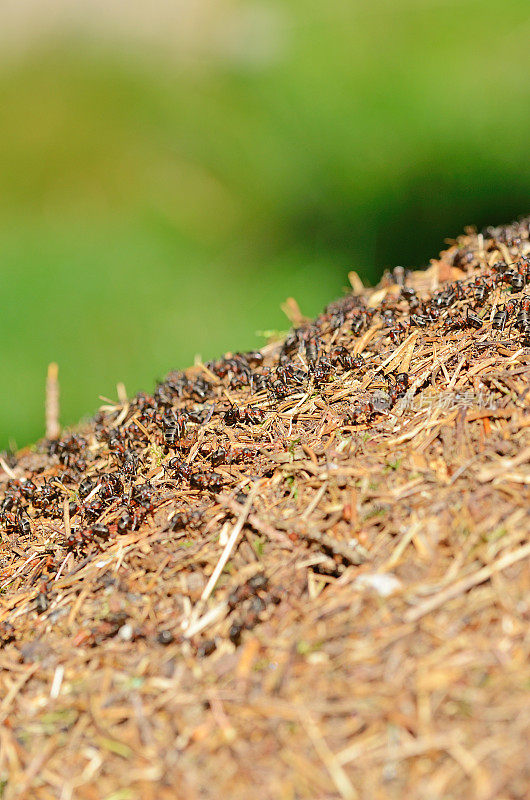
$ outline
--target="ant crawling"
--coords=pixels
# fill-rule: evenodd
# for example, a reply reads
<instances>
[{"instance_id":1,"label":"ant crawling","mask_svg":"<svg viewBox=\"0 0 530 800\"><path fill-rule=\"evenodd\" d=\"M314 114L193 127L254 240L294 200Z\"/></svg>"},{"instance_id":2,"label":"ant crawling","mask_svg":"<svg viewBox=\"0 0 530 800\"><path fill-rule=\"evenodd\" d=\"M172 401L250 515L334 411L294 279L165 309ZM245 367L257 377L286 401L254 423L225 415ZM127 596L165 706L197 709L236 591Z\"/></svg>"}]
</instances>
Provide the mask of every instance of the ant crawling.
<instances>
[{"instance_id":1,"label":"ant crawling","mask_svg":"<svg viewBox=\"0 0 530 800\"><path fill-rule=\"evenodd\" d=\"M337 346L334 346L330 352L329 357L331 364L336 365L338 364L346 370L362 370L365 366L365 359L361 356L351 354L342 344Z\"/></svg>"},{"instance_id":2,"label":"ant crawling","mask_svg":"<svg viewBox=\"0 0 530 800\"><path fill-rule=\"evenodd\" d=\"M492 328L502 331L504 330L509 318L508 312L505 306L497 309L492 319Z\"/></svg>"},{"instance_id":3,"label":"ant crawling","mask_svg":"<svg viewBox=\"0 0 530 800\"><path fill-rule=\"evenodd\" d=\"M265 412L261 409L254 406L249 406L245 408L240 408L234 405L233 405L224 413L224 420L226 425L230 426L234 426L238 424L256 425L264 421Z\"/></svg>"},{"instance_id":4,"label":"ant crawling","mask_svg":"<svg viewBox=\"0 0 530 800\"><path fill-rule=\"evenodd\" d=\"M190 479L190 486L201 491L207 491L216 492L220 490L224 484L225 481L221 475L215 472L202 472L198 471L191 474Z\"/></svg>"},{"instance_id":5,"label":"ant crawling","mask_svg":"<svg viewBox=\"0 0 530 800\"><path fill-rule=\"evenodd\" d=\"M409 386L409 378L408 373L404 372L397 373L393 371L392 373L388 373L383 376L387 383L392 405L393 405L406 394L406 392Z\"/></svg>"},{"instance_id":6,"label":"ant crawling","mask_svg":"<svg viewBox=\"0 0 530 800\"><path fill-rule=\"evenodd\" d=\"M483 320L468 307L465 316L458 314L448 318L446 322L446 331L459 330L469 328L480 329L483 325Z\"/></svg>"},{"instance_id":7,"label":"ant crawling","mask_svg":"<svg viewBox=\"0 0 530 800\"><path fill-rule=\"evenodd\" d=\"M187 429L187 424L188 416L185 412L176 414L173 410L170 416L164 417L163 422L164 440L167 447L171 448L175 448L177 442L185 436Z\"/></svg>"},{"instance_id":8,"label":"ant crawling","mask_svg":"<svg viewBox=\"0 0 530 800\"><path fill-rule=\"evenodd\" d=\"M73 551L84 552L89 544L95 544L98 550L102 550L100 541L108 541L110 534L109 527L101 523L96 523L90 529L83 530L72 531L65 540L65 545L68 551Z\"/></svg>"}]
</instances>

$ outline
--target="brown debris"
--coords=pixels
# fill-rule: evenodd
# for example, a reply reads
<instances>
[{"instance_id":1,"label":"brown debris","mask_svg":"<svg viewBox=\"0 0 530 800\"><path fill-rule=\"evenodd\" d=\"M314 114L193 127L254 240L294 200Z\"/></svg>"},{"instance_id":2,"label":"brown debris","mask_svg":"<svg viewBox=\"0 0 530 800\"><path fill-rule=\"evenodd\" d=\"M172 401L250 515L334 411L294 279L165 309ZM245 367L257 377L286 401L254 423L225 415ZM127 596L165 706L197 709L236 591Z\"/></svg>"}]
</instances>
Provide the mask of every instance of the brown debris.
<instances>
[{"instance_id":1,"label":"brown debris","mask_svg":"<svg viewBox=\"0 0 530 800\"><path fill-rule=\"evenodd\" d=\"M530 638L528 634L530 575L530 220L508 226L466 233L423 273L396 268L374 289L365 289L353 272L349 277L355 292L333 303L314 321L305 320L292 300L285 309L298 327L258 353L236 354L168 376L152 394L109 401L86 427L40 442L36 450L0 458L0 797L10 800L228 798L468 798L526 798L530 773Z\"/></svg>"}]
</instances>

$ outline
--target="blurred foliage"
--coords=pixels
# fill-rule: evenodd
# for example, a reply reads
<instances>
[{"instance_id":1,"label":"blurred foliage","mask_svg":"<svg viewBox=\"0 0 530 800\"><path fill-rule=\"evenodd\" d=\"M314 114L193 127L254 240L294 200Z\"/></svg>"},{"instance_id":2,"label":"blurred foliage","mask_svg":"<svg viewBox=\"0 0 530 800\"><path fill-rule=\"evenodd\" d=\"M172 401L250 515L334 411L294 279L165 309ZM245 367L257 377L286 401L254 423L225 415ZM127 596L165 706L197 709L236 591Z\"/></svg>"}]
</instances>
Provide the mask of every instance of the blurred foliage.
<instances>
[{"instance_id":1,"label":"blurred foliage","mask_svg":"<svg viewBox=\"0 0 530 800\"><path fill-rule=\"evenodd\" d=\"M96 410L99 394L116 397L115 382L124 381L129 392L149 388L171 368L187 366L198 352L205 358L261 344L255 331L288 327L279 307L286 296L296 296L304 313L314 315L347 284L346 272L353 267L368 281L375 281L385 265L422 265L467 224L499 223L529 211L530 165L526 154L530 115L529 48L530 7L526 1L375 0L350 3L294 1L264 6L275 11L277 46L260 58L175 57L164 50L119 47L87 37L67 37L35 46L0 62L0 271L2 294L0 369L0 447L25 444L43 434L43 387L47 363L55 359L60 365L63 424Z\"/></svg>"}]
</instances>

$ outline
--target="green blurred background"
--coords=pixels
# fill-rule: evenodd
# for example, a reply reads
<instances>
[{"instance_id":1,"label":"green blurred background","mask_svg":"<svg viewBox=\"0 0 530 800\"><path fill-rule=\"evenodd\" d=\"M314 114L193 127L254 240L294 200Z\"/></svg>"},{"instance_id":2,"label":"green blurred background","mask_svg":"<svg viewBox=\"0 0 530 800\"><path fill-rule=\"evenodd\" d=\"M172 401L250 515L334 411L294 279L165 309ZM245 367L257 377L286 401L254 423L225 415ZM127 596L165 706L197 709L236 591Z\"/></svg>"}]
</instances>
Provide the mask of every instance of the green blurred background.
<instances>
[{"instance_id":1,"label":"green blurred background","mask_svg":"<svg viewBox=\"0 0 530 800\"><path fill-rule=\"evenodd\" d=\"M48 362L59 362L62 398L61 421L66 425L97 409L100 394L115 398L117 380L131 392L149 388L171 368L188 366L196 353L210 359L229 349L252 348L265 342L256 332L288 327L279 304L292 295L311 316L341 292L353 267L370 283L389 265L421 266L466 225L498 223L529 212L530 6L527 0L360 0L356 2L185 0L151 2L86 0L20 0L0 6L0 447L21 446L43 435L44 380Z\"/></svg>"}]
</instances>

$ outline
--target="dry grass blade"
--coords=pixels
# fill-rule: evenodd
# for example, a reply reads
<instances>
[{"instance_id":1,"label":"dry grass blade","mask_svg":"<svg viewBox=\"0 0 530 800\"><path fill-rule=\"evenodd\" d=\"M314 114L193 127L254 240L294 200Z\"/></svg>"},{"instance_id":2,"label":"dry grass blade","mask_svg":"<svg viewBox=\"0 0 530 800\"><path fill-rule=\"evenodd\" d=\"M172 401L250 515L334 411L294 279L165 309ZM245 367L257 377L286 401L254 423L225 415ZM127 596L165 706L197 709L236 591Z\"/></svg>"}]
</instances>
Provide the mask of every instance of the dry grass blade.
<instances>
[{"instance_id":1,"label":"dry grass blade","mask_svg":"<svg viewBox=\"0 0 530 800\"><path fill-rule=\"evenodd\" d=\"M257 482L252 488L246 501L231 532L221 555L201 595L200 600L190 617L184 629L194 629L200 609L204 607L229 559L250 512L254 499L259 487ZM195 634L187 633L188 637Z\"/></svg>"},{"instance_id":2,"label":"dry grass blade","mask_svg":"<svg viewBox=\"0 0 530 800\"><path fill-rule=\"evenodd\" d=\"M52 362L48 367L46 386L45 417L46 419L46 438L52 440L58 438L60 433L59 412L59 392L58 365Z\"/></svg>"},{"instance_id":3,"label":"dry grass blade","mask_svg":"<svg viewBox=\"0 0 530 800\"><path fill-rule=\"evenodd\" d=\"M489 579L495 574L506 569L517 562L530 557L530 542L516 550L506 554L490 565L482 568L475 573L463 579L448 587L417 607L405 613L405 622L414 622L452 599Z\"/></svg>"},{"instance_id":4,"label":"dry grass blade","mask_svg":"<svg viewBox=\"0 0 530 800\"><path fill-rule=\"evenodd\" d=\"M326 767L331 777L340 796L345 800L356 800L358 795L341 765L326 743L317 726L309 714L306 709L300 709L300 715L303 723L308 735L311 740L318 755Z\"/></svg>"}]
</instances>

